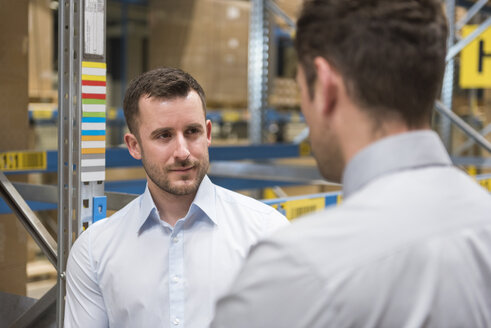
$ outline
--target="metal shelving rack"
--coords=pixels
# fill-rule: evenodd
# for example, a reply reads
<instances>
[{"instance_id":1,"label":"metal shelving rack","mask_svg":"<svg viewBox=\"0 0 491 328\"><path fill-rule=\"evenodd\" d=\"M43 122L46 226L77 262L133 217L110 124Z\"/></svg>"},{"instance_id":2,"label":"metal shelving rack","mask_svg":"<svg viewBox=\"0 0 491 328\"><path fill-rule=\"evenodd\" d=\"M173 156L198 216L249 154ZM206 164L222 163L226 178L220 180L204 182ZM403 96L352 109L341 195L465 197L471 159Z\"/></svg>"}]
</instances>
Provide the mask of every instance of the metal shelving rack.
<instances>
[{"instance_id":1,"label":"metal shelving rack","mask_svg":"<svg viewBox=\"0 0 491 328\"><path fill-rule=\"evenodd\" d=\"M448 50L446 58L446 68L442 88L441 101L435 104L435 110L442 115L439 127L442 139L447 148L451 150L451 124L454 124L461 129L473 140L489 152L491 152L491 143L484 138L482 134L474 129L452 112L453 87L454 83L455 56L467 45L484 32L491 24L491 17L487 18L476 30L466 37L455 43L457 32L485 7L487 0L480 0L474 3L452 0L441 0L445 6L449 20ZM267 37L271 22L268 11L280 17L290 26L294 28L293 22L276 4L273 0L251 0L250 36L249 41L249 105L251 113L250 129L250 140L254 143L259 142L258 135L263 126L262 116L267 106L268 81L270 65L268 63L270 48ZM467 13L459 22L455 22L456 5L470 6ZM306 139L308 128L298 137L297 142ZM481 132L486 133L490 128L486 128Z\"/></svg>"},{"instance_id":2,"label":"metal shelving rack","mask_svg":"<svg viewBox=\"0 0 491 328\"><path fill-rule=\"evenodd\" d=\"M478 13L482 10L488 2L487 0L480 0L474 3L469 7L466 15L459 21L455 23L456 7L458 4L470 5L462 1L450 0L444 0L448 19L448 26L449 30L447 44L446 67L442 86L441 101L436 103L435 108L442 115L439 128L442 140L450 152L452 148L451 124L455 124L459 128L478 144L489 152L491 152L490 143L482 136L487 132L488 128L483 129L482 133L476 131L452 112L452 104L454 88L455 66L455 56L466 46L479 36L491 26L491 17L488 17L479 27L466 37L461 39L457 36L459 31ZM454 42L459 39L459 42Z\"/></svg>"}]
</instances>

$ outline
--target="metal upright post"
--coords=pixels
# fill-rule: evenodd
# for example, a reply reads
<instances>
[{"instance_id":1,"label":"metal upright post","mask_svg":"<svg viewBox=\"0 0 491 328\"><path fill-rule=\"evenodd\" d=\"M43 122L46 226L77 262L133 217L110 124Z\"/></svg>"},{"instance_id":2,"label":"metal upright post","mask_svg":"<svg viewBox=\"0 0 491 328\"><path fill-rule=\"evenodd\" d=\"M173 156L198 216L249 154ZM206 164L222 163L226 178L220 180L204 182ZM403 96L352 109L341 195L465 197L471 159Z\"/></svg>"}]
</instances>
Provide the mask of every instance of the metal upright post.
<instances>
[{"instance_id":1,"label":"metal upright post","mask_svg":"<svg viewBox=\"0 0 491 328\"><path fill-rule=\"evenodd\" d=\"M79 161L77 155L79 151L79 139L77 134L79 123L79 109L80 103L79 99L80 59L80 0L64 0L59 6L59 101L58 136L58 200L58 258L57 269L58 273L57 290L57 326L62 328L64 315L65 277L65 272L68 255L73 239L74 228L73 221L77 220L79 209L76 205L78 198L78 173Z\"/></svg>"},{"instance_id":2,"label":"metal upright post","mask_svg":"<svg viewBox=\"0 0 491 328\"><path fill-rule=\"evenodd\" d=\"M250 115L249 128L249 139L252 144L259 144L265 142L265 111L268 99L269 51L270 25L268 12L265 3L266 0L252 0L252 5L250 17L249 34L248 63L248 99Z\"/></svg>"},{"instance_id":3,"label":"metal upright post","mask_svg":"<svg viewBox=\"0 0 491 328\"><path fill-rule=\"evenodd\" d=\"M441 98L443 103L448 109L452 110L453 87L454 81L454 58L450 58L447 62L443 81ZM448 19L448 24L449 30L447 42L447 49L449 49L453 46L455 39L455 0L446 0L446 11ZM448 151L451 152L452 143L451 122L447 117L442 116L440 122L440 130L442 139Z\"/></svg>"},{"instance_id":4,"label":"metal upright post","mask_svg":"<svg viewBox=\"0 0 491 328\"><path fill-rule=\"evenodd\" d=\"M58 259L57 268L58 272L57 293L57 326L62 328L64 316L65 273L68 255L74 239L96 220L106 215L106 199L104 195L105 164L106 90L105 37L105 0L63 0L59 6L59 89L58 156Z\"/></svg>"}]
</instances>

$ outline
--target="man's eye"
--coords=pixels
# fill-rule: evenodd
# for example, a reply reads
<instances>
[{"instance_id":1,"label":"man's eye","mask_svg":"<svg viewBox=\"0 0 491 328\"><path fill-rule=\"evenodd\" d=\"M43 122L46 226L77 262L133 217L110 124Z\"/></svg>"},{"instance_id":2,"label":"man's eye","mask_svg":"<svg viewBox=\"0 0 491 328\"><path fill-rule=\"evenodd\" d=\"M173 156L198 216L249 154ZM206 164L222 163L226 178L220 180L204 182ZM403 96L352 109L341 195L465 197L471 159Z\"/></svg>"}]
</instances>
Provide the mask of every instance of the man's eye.
<instances>
[{"instance_id":1,"label":"man's eye","mask_svg":"<svg viewBox=\"0 0 491 328\"><path fill-rule=\"evenodd\" d=\"M171 134L169 133L163 133L159 135L159 138L164 139L170 138L171 136Z\"/></svg>"},{"instance_id":2,"label":"man's eye","mask_svg":"<svg viewBox=\"0 0 491 328\"><path fill-rule=\"evenodd\" d=\"M197 128L190 128L188 131L189 134L194 134L199 133L199 129Z\"/></svg>"}]
</instances>

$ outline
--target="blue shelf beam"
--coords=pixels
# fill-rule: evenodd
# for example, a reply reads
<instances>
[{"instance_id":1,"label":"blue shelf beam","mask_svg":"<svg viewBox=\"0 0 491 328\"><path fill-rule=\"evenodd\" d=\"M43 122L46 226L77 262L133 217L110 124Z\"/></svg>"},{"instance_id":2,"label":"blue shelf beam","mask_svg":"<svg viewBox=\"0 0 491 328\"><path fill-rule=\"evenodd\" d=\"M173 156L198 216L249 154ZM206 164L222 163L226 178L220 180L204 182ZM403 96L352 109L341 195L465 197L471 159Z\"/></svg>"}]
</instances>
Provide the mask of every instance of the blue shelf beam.
<instances>
[{"instance_id":1,"label":"blue shelf beam","mask_svg":"<svg viewBox=\"0 0 491 328\"><path fill-rule=\"evenodd\" d=\"M283 158L292 158L301 156L300 146L296 144L272 144L270 145L232 146L215 146L209 148L210 158L211 161L256 160L263 160ZM131 167L140 167L142 162L131 157L127 149L122 147L106 148L106 168ZM45 170L32 170L4 171L5 174L17 174L57 172L57 151L51 150L46 152L47 164Z\"/></svg>"}]
</instances>

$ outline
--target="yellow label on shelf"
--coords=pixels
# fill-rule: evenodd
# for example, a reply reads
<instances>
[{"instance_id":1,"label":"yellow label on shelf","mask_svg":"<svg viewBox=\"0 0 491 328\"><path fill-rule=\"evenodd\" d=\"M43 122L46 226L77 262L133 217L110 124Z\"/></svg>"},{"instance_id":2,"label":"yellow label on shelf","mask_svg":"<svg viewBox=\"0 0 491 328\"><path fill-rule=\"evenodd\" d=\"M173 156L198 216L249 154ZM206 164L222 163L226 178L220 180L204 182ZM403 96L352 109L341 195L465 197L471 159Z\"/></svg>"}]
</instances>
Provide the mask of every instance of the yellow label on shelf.
<instances>
[{"instance_id":1,"label":"yellow label on shelf","mask_svg":"<svg viewBox=\"0 0 491 328\"><path fill-rule=\"evenodd\" d=\"M302 156L309 156L311 153L311 147L309 143L307 142L303 142L299 144L299 155Z\"/></svg>"},{"instance_id":2,"label":"yellow label on shelf","mask_svg":"<svg viewBox=\"0 0 491 328\"><path fill-rule=\"evenodd\" d=\"M491 179L486 179L478 181L480 185L484 187L486 189L491 192Z\"/></svg>"},{"instance_id":3,"label":"yellow label on shelf","mask_svg":"<svg viewBox=\"0 0 491 328\"><path fill-rule=\"evenodd\" d=\"M237 111L227 110L222 112L222 120L225 122L231 122L231 123L240 121L241 119L241 114Z\"/></svg>"},{"instance_id":4,"label":"yellow label on shelf","mask_svg":"<svg viewBox=\"0 0 491 328\"><path fill-rule=\"evenodd\" d=\"M471 165L467 167L467 172L470 176L474 176L474 178L477 174L477 170L476 166Z\"/></svg>"},{"instance_id":5,"label":"yellow label on shelf","mask_svg":"<svg viewBox=\"0 0 491 328\"><path fill-rule=\"evenodd\" d=\"M12 171L35 170L45 170L47 167L47 157L46 152L5 152L0 154L0 170L5 171Z\"/></svg>"},{"instance_id":6,"label":"yellow label on shelf","mask_svg":"<svg viewBox=\"0 0 491 328\"><path fill-rule=\"evenodd\" d=\"M313 212L319 211L325 209L325 197L318 198L304 199L294 200L288 201L279 205L279 211L283 210L286 216L290 221L296 218L307 214Z\"/></svg>"},{"instance_id":7,"label":"yellow label on shelf","mask_svg":"<svg viewBox=\"0 0 491 328\"><path fill-rule=\"evenodd\" d=\"M337 197L337 205L341 204L343 200L343 198L342 194L339 194Z\"/></svg>"},{"instance_id":8,"label":"yellow label on shelf","mask_svg":"<svg viewBox=\"0 0 491 328\"><path fill-rule=\"evenodd\" d=\"M278 197L272 188L265 188L263 191L263 199L274 199Z\"/></svg>"},{"instance_id":9,"label":"yellow label on shelf","mask_svg":"<svg viewBox=\"0 0 491 328\"><path fill-rule=\"evenodd\" d=\"M53 117L53 111L51 110L35 110L31 112L34 119L52 119Z\"/></svg>"},{"instance_id":10,"label":"yellow label on shelf","mask_svg":"<svg viewBox=\"0 0 491 328\"><path fill-rule=\"evenodd\" d=\"M117 118L117 108L113 107L110 107L108 111L108 116L107 114L108 119L112 119L113 120Z\"/></svg>"}]
</instances>

